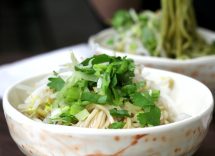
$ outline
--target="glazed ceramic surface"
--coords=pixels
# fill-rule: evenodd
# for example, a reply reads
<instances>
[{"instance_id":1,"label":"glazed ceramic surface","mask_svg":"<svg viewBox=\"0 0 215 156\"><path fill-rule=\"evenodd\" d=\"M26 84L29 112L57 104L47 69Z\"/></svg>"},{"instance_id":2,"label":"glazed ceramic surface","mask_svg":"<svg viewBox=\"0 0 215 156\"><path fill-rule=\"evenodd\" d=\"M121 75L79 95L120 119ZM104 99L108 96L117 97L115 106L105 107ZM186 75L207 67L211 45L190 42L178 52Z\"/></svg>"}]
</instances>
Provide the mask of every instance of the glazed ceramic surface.
<instances>
[{"instance_id":1,"label":"glazed ceramic surface","mask_svg":"<svg viewBox=\"0 0 215 156\"><path fill-rule=\"evenodd\" d=\"M105 53L109 55L126 56L133 59L138 63L140 63L148 67L150 67L167 70L184 74L192 77L199 80L204 83L211 89L215 90L215 55L211 56L200 57L198 58L186 60L177 60L165 58L148 56L137 55L128 53L124 53L115 51L109 49L103 44L106 39L116 33L113 29L107 29L93 36L89 39L89 44L93 50L94 49L97 53ZM215 33L211 31L204 29L200 28L202 29L199 29L199 33L209 42L211 42L215 41Z\"/></svg>"},{"instance_id":2,"label":"glazed ceramic surface","mask_svg":"<svg viewBox=\"0 0 215 156\"><path fill-rule=\"evenodd\" d=\"M144 68L144 72L160 78L165 77L171 77L175 82L173 91L171 95L174 101L174 107L177 112L182 112L190 115L192 117L173 123L154 127L131 129L122 129L118 130L104 129L95 129L81 128L66 126L45 124L41 122L34 121L24 115L17 110L17 106L24 101L27 95L24 91L18 89L17 85L22 84L32 86L45 75L29 78L12 85L6 92L3 99L3 106L10 133L15 142L23 153L29 156L183 156L190 156L198 149L206 134L211 120L213 107L213 100L212 95L208 88L201 83L191 78L175 73L149 68Z\"/></svg>"}]
</instances>

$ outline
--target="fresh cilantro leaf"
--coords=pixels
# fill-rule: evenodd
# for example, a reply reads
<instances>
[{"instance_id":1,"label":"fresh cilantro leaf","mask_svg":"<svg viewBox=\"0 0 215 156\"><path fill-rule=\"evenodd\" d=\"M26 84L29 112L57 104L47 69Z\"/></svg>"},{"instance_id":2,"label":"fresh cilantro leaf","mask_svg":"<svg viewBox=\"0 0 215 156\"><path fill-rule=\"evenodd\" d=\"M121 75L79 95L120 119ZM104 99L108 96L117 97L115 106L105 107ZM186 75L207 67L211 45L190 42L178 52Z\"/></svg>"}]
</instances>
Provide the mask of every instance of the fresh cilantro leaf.
<instances>
[{"instance_id":1,"label":"fresh cilantro leaf","mask_svg":"<svg viewBox=\"0 0 215 156\"><path fill-rule=\"evenodd\" d=\"M109 127L109 129L122 129L125 125L125 123L123 122L116 122L112 123Z\"/></svg>"},{"instance_id":2,"label":"fresh cilantro leaf","mask_svg":"<svg viewBox=\"0 0 215 156\"><path fill-rule=\"evenodd\" d=\"M155 106L153 106L151 107L149 112L140 113L137 115L137 119L142 127L144 127L148 125L152 125L155 126L160 124L160 120L161 112L159 108Z\"/></svg>"},{"instance_id":3,"label":"fresh cilantro leaf","mask_svg":"<svg viewBox=\"0 0 215 156\"><path fill-rule=\"evenodd\" d=\"M144 81L139 81L141 82L137 82L136 84L138 91L140 88L140 90L144 88L146 84L146 82Z\"/></svg>"},{"instance_id":4,"label":"fresh cilantro leaf","mask_svg":"<svg viewBox=\"0 0 215 156\"><path fill-rule=\"evenodd\" d=\"M145 82L143 81L141 81L137 83L134 83L122 86L122 90L121 88L123 96L126 96L134 94L136 91L137 93L139 89L140 90L145 86Z\"/></svg>"},{"instance_id":5,"label":"fresh cilantro leaf","mask_svg":"<svg viewBox=\"0 0 215 156\"><path fill-rule=\"evenodd\" d=\"M70 103L74 101L77 101L81 96L82 91L81 88L77 87L71 87L70 89L69 87L63 96L64 102L66 103Z\"/></svg>"},{"instance_id":6,"label":"fresh cilantro leaf","mask_svg":"<svg viewBox=\"0 0 215 156\"><path fill-rule=\"evenodd\" d=\"M131 96L132 102L133 100L134 105L136 105L142 108L154 105L154 103L152 97L148 94L150 93L147 92L143 93L135 93L132 95Z\"/></svg>"},{"instance_id":7,"label":"fresh cilantro leaf","mask_svg":"<svg viewBox=\"0 0 215 156\"><path fill-rule=\"evenodd\" d=\"M158 90L150 90L146 91L142 93L135 93L132 95L131 96L132 102L133 100L134 105L136 105L142 108L144 108L155 105L155 102L157 102L160 96L160 91Z\"/></svg>"},{"instance_id":8,"label":"fresh cilantro leaf","mask_svg":"<svg viewBox=\"0 0 215 156\"><path fill-rule=\"evenodd\" d=\"M75 65L75 70L78 71L82 72L86 74L94 74L95 72L95 70L93 68L93 64L92 63L93 59L91 59L90 61L89 59L89 64L85 66L83 64L79 64Z\"/></svg>"},{"instance_id":9,"label":"fresh cilantro leaf","mask_svg":"<svg viewBox=\"0 0 215 156\"><path fill-rule=\"evenodd\" d=\"M78 103L79 102L75 102L70 106L69 111L70 116L71 115L75 115L84 109L85 108Z\"/></svg>"},{"instance_id":10,"label":"fresh cilantro leaf","mask_svg":"<svg viewBox=\"0 0 215 156\"><path fill-rule=\"evenodd\" d=\"M114 117L121 117L119 118L126 117L130 117L130 115L127 110L118 110L115 108L110 110L109 109L110 114Z\"/></svg>"},{"instance_id":11,"label":"fresh cilantro leaf","mask_svg":"<svg viewBox=\"0 0 215 156\"><path fill-rule=\"evenodd\" d=\"M109 84L113 87L115 87L117 84L117 80L118 82L116 74L114 74L111 80L111 84Z\"/></svg>"},{"instance_id":12,"label":"fresh cilantro leaf","mask_svg":"<svg viewBox=\"0 0 215 156\"><path fill-rule=\"evenodd\" d=\"M113 17L111 22L113 27L117 29L119 29L125 27L130 27L128 26L132 25L133 22L131 17L128 11L124 10L120 10L116 12Z\"/></svg>"},{"instance_id":13,"label":"fresh cilantro leaf","mask_svg":"<svg viewBox=\"0 0 215 156\"><path fill-rule=\"evenodd\" d=\"M81 96L81 100L84 101L88 101L92 103L103 104L105 104L107 101L107 96L105 95L100 95L96 93L90 92L83 92Z\"/></svg>"},{"instance_id":14,"label":"fresh cilantro leaf","mask_svg":"<svg viewBox=\"0 0 215 156\"><path fill-rule=\"evenodd\" d=\"M109 56L105 54L101 54L99 55L95 55L91 57L86 59L82 62L79 64L82 64L84 66L90 65L89 64L92 59L92 65L97 64L108 62L108 63L111 62L112 59L114 59L114 57Z\"/></svg>"},{"instance_id":15,"label":"fresh cilantro leaf","mask_svg":"<svg viewBox=\"0 0 215 156\"><path fill-rule=\"evenodd\" d=\"M121 90L122 90L122 94L125 96L135 93L137 90L137 86L134 84L131 84L123 86Z\"/></svg>"},{"instance_id":16,"label":"fresh cilantro leaf","mask_svg":"<svg viewBox=\"0 0 215 156\"><path fill-rule=\"evenodd\" d=\"M60 124L67 125L75 124L79 121L75 118L76 117L67 113L62 113L59 117L51 119L52 122L59 122Z\"/></svg>"},{"instance_id":17,"label":"fresh cilantro leaf","mask_svg":"<svg viewBox=\"0 0 215 156\"><path fill-rule=\"evenodd\" d=\"M119 68L118 66L116 73L119 74L123 74L128 71L128 67L129 61L125 59L124 59L118 63Z\"/></svg>"},{"instance_id":18,"label":"fresh cilantro leaf","mask_svg":"<svg viewBox=\"0 0 215 156\"><path fill-rule=\"evenodd\" d=\"M57 77L52 77L48 78L49 82L47 85L49 88L54 90L55 91L60 91L63 87L65 83L65 81L59 76Z\"/></svg>"},{"instance_id":19,"label":"fresh cilantro leaf","mask_svg":"<svg viewBox=\"0 0 215 156\"><path fill-rule=\"evenodd\" d=\"M128 64L128 65L125 66L124 64L124 69L122 69L120 70L120 74L118 74L118 79L119 85L123 86L124 85L133 83L132 81L134 77L134 72L135 66L133 60L128 59L126 60ZM127 58L122 58L125 59Z\"/></svg>"},{"instance_id":20,"label":"fresh cilantro leaf","mask_svg":"<svg viewBox=\"0 0 215 156\"><path fill-rule=\"evenodd\" d=\"M112 87L111 89L113 97L112 101L113 103L113 105L122 105L123 103L122 102L123 100L120 89L116 88L114 88Z\"/></svg>"},{"instance_id":21,"label":"fresh cilantro leaf","mask_svg":"<svg viewBox=\"0 0 215 156\"><path fill-rule=\"evenodd\" d=\"M111 73L111 69L112 67L113 66L109 65L102 78L102 83L101 87L102 91L102 94L106 95L109 91L110 90L109 86L111 81L111 75L110 77Z\"/></svg>"}]
</instances>

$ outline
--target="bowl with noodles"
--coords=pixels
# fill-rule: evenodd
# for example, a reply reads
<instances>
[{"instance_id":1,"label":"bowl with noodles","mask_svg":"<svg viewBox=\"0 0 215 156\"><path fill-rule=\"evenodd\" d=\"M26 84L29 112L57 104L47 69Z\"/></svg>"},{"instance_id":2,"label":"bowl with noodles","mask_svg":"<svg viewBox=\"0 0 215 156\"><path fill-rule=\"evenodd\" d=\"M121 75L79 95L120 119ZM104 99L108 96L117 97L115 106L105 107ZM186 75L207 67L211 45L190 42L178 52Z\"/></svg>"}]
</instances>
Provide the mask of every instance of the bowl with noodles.
<instances>
[{"instance_id":1,"label":"bowl with noodles","mask_svg":"<svg viewBox=\"0 0 215 156\"><path fill-rule=\"evenodd\" d=\"M112 28L104 30L89 38L89 45L99 53L105 53L110 55L127 56L133 59L137 62L145 65L151 67L173 71L187 75L197 79L204 83L211 88L215 88L215 43L215 33L209 30L197 27L196 21L192 4L192 0L183 1L183 2L161 0L162 10L156 12L148 11L144 11L137 13L132 9L128 11L124 10L117 11L111 20Z\"/></svg>"},{"instance_id":2,"label":"bowl with noodles","mask_svg":"<svg viewBox=\"0 0 215 156\"><path fill-rule=\"evenodd\" d=\"M148 67L156 68L161 69L167 70L183 74L194 78L197 79L205 84L211 89L215 89L215 56L213 55L205 56L189 59L182 60L180 59L174 59L162 57L148 56L141 55L132 53L127 53L110 49L109 47L103 46L102 40L103 41L104 41L106 37L110 36L116 32L112 29L107 29L90 38L89 43L89 44L93 50L95 50L97 54L104 53L109 55L118 56L126 56L135 60L138 64L142 64ZM199 33L210 41L210 42L215 40L215 33L205 29L200 28L202 29L199 29ZM147 53L147 50L143 51Z\"/></svg>"},{"instance_id":3,"label":"bowl with noodles","mask_svg":"<svg viewBox=\"0 0 215 156\"><path fill-rule=\"evenodd\" d=\"M102 54L87 59L79 63L73 58L73 62L64 66L62 70L52 73L35 76L19 81L8 88L3 97L3 106L6 119L10 133L13 139L24 154L37 156L44 155L52 155L56 156L67 155L69 156L86 155L90 156L95 155L111 155L116 156L121 155L125 156L132 155L138 156L147 155L163 155L168 156L187 155L191 155L198 149L206 134L212 117L213 105L213 98L211 92L204 84L186 76L171 72L150 68L135 66L133 60L125 58L109 56Z\"/></svg>"}]
</instances>

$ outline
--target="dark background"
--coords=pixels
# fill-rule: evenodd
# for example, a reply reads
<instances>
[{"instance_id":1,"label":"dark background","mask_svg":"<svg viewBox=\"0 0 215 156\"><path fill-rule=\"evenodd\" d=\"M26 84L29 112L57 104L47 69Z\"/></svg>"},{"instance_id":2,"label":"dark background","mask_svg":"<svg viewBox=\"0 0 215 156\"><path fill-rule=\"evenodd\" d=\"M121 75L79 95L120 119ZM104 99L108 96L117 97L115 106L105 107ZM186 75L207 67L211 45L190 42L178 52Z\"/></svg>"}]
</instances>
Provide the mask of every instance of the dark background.
<instances>
[{"instance_id":1,"label":"dark background","mask_svg":"<svg viewBox=\"0 0 215 156\"><path fill-rule=\"evenodd\" d=\"M87 0L1 0L0 3L0 56L8 59L6 60L1 60L1 64L8 62L14 61L14 59L17 59L48 51L58 48L75 44L82 42L86 42L89 36L93 34L102 29L102 28L94 16Z\"/></svg>"},{"instance_id":2,"label":"dark background","mask_svg":"<svg viewBox=\"0 0 215 156\"><path fill-rule=\"evenodd\" d=\"M89 0L0 0L0 57L5 58L1 60L0 64L9 62L29 56L59 48L76 44L82 42L86 42L89 36L103 29L104 27L101 20L99 20L99 16L93 8ZM215 0L194 0L194 4L196 12L197 19L200 26L213 30L215 30ZM159 0L140 0L142 4L142 9L148 9L155 10L160 8Z\"/></svg>"},{"instance_id":3,"label":"dark background","mask_svg":"<svg viewBox=\"0 0 215 156\"><path fill-rule=\"evenodd\" d=\"M90 0L1 0L0 3L0 65L38 54L53 50L59 48L76 44L86 42L89 36L105 28L104 24L100 19L98 15L90 4ZM199 25L208 29L215 30L215 0L194 0L194 5L196 10L196 14ZM2 101L0 98L0 156L23 156L23 155L16 146L9 134L3 113L2 105ZM195 156L202 156L204 155L211 156L215 155L215 121L213 120L208 134L205 140ZM159 0L142 0L142 8L155 10L160 7Z\"/></svg>"}]
</instances>

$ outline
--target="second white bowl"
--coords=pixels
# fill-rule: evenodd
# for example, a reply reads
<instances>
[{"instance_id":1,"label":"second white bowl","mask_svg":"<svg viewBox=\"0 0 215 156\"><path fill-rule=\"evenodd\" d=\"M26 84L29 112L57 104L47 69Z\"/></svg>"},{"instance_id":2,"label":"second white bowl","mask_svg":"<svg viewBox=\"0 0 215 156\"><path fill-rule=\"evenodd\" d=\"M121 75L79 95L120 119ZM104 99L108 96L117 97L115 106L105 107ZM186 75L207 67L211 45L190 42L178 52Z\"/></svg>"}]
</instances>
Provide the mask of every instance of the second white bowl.
<instances>
[{"instance_id":1,"label":"second white bowl","mask_svg":"<svg viewBox=\"0 0 215 156\"><path fill-rule=\"evenodd\" d=\"M133 59L138 63L140 63L148 67L150 67L167 70L187 75L199 80L208 86L210 89L215 90L215 55L196 58L192 59L184 60L177 60L165 58L148 56L137 55L128 53L124 53L112 50L107 48L102 45L103 41L109 36L114 35L112 34L116 32L112 29L107 29L89 38L89 44L93 50L94 49L97 53L104 53L109 55L126 56ZM201 35L209 42L211 42L215 40L215 33L211 31L204 29L200 28L199 31L200 35Z\"/></svg>"}]
</instances>

